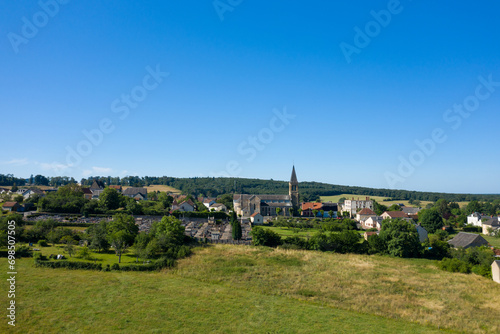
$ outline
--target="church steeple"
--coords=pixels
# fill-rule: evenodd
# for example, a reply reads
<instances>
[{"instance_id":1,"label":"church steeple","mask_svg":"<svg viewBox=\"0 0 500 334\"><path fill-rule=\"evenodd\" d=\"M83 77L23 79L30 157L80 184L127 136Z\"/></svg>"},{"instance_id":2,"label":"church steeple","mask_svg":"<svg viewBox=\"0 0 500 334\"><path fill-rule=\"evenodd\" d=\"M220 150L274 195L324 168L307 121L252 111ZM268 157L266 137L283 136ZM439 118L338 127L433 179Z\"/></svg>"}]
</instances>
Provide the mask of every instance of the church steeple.
<instances>
[{"instance_id":1,"label":"church steeple","mask_svg":"<svg viewBox=\"0 0 500 334\"><path fill-rule=\"evenodd\" d=\"M296 213L299 207L299 197L298 186L298 182L294 166L293 165L292 172L289 184L289 194L293 207L293 208Z\"/></svg>"}]
</instances>

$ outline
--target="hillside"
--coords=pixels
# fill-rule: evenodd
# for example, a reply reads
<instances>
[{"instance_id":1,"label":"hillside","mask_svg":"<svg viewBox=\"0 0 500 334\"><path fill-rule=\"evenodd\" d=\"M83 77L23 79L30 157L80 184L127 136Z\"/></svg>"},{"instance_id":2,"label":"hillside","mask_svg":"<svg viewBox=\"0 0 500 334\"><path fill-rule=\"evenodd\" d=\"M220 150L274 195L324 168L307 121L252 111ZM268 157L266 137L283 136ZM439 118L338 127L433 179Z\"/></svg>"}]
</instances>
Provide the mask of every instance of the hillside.
<instances>
[{"instance_id":1,"label":"hillside","mask_svg":"<svg viewBox=\"0 0 500 334\"><path fill-rule=\"evenodd\" d=\"M19 279L17 288L18 326L10 331L19 333L74 332L158 332L181 333L234 332L320 333L325 332L364 333L382 332L387 333L438 333L437 327L472 333L496 333L500 331L500 321L498 317L500 286L492 281L478 276L444 272L437 269L432 261L399 259L377 256L344 255L305 251L289 251L264 248L219 245L195 250L195 255L180 261L177 269L156 273L72 271L34 268L31 259L18 260ZM6 321L0 323L0 332L6 332ZM1 305L6 305L6 293L0 296ZM0 264L6 268L6 259L0 259ZM6 280L5 270L0 278Z\"/></svg>"}]
</instances>

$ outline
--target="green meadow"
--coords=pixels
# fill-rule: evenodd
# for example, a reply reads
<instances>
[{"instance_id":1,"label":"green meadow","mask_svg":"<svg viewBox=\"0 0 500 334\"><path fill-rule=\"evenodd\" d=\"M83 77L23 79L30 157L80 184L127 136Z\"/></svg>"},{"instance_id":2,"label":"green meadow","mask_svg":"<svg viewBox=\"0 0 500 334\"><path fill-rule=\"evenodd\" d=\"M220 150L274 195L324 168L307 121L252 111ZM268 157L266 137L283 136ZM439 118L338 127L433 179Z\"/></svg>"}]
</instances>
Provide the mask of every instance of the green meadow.
<instances>
[{"instance_id":1,"label":"green meadow","mask_svg":"<svg viewBox=\"0 0 500 334\"><path fill-rule=\"evenodd\" d=\"M498 317L500 285L480 276L445 272L437 269L433 261L418 259L398 259L389 257L297 251L244 246L217 245L193 250L195 255L179 261L177 267L159 272L105 272L40 268L34 267L32 259L19 259L17 263L16 302L17 310L16 327L8 327L6 317L0 324L0 333L113 333L117 332L166 333L433 333L444 332L499 333L500 321ZM0 259L1 279L6 283L7 259ZM0 293L0 305L7 305L7 284L3 283L5 293Z\"/></svg>"}]
</instances>

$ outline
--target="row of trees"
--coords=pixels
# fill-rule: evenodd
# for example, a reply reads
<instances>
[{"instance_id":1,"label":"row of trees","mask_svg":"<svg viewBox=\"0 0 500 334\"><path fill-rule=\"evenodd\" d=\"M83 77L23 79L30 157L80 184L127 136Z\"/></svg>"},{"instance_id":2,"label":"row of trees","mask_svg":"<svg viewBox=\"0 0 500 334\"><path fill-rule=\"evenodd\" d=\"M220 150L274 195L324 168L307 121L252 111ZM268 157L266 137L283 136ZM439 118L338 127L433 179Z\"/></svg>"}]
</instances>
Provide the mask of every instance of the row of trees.
<instances>
[{"instance_id":1,"label":"row of trees","mask_svg":"<svg viewBox=\"0 0 500 334\"><path fill-rule=\"evenodd\" d=\"M167 185L179 189L184 193L198 196L217 197L224 194L234 193L269 194L288 194L288 182L284 181L264 180L257 179L209 177L177 178L164 176L160 177L146 176L142 177L136 176L119 177L105 176L93 176L81 179L82 186L90 186L94 180L99 180L109 185L135 186L139 187L153 185ZM500 199L500 195L455 194L409 191L403 190L381 189L337 185L315 182L300 182L299 187L302 201L318 201L320 196L331 196L345 193L366 196L379 196L388 197L392 200L410 200L416 203L420 201L430 201L435 202L440 199L454 202L465 201L474 201L491 202ZM39 184L56 186L74 182L74 179L65 177L43 177L37 174ZM12 174L4 175L0 174L0 185L12 186L15 182L18 186L26 184L26 179L15 178Z\"/></svg>"}]
</instances>

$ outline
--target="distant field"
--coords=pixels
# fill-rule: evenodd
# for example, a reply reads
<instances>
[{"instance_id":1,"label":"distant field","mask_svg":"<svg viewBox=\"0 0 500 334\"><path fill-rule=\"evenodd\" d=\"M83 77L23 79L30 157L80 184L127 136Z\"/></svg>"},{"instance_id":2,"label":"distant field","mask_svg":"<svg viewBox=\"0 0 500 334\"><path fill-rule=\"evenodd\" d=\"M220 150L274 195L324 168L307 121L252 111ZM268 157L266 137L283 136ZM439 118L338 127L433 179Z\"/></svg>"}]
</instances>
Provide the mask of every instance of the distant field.
<instances>
[{"instance_id":1,"label":"distant field","mask_svg":"<svg viewBox=\"0 0 500 334\"><path fill-rule=\"evenodd\" d=\"M177 193L181 194L181 191L175 188L165 185L152 185L144 188L147 188L148 192L155 191ZM123 189L129 188L128 186L124 186Z\"/></svg>"},{"instance_id":2,"label":"distant field","mask_svg":"<svg viewBox=\"0 0 500 334\"><path fill-rule=\"evenodd\" d=\"M321 200L324 202L330 201L333 202L338 202L340 198L344 197L347 199L351 199L354 197L357 201L358 197L361 201L367 197L375 200L379 203L387 206L391 206L393 204L402 203L406 206L411 207L415 206L406 201L402 200L384 201L384 199L388 199L390 197L374 196L359 195L351 194L340 194L342 195L328 196L321 196ZM421 201L420 207L424 208L428 204L434 202L426 201ZM461 207L466 206L469 202L457 202Z\"/></svg>"},{"instance_id":3,"label":"distant field","mask_svg":"<svg viewBox=\"0 0 500 334\"><path fill-rule=\"evenodd\" d=\"M500 320L497 315L500 304L500 285L485 277L445 272L437 269L435 262L423 259L402 259L378 256L297 251L244 246L218 245L195 249L193 256L180 261L175 269L152 273L130 272L107 272L38 268L34 267L32 258L17 260L19 277L16 288L17 326L9 329L6 321L0 322L0 332L25 333L139 332L150 333L424 333L462 332L473 333L500 333ZM7 293L0 294L0 305L8 304ZM3 258L0 262L0 268L7 268L7 260ZM7 280L6 270L1 271L0 279Z\"/></svg>"}]
</instances>

